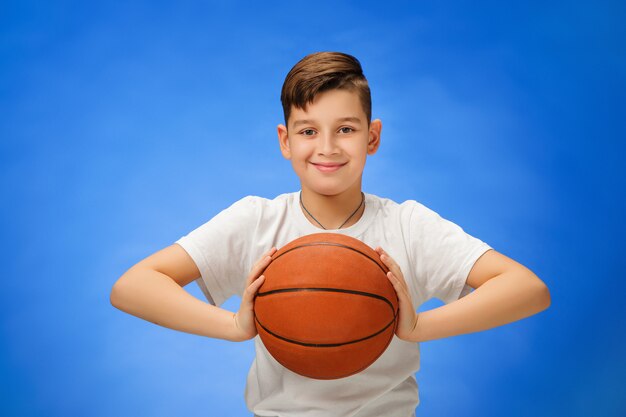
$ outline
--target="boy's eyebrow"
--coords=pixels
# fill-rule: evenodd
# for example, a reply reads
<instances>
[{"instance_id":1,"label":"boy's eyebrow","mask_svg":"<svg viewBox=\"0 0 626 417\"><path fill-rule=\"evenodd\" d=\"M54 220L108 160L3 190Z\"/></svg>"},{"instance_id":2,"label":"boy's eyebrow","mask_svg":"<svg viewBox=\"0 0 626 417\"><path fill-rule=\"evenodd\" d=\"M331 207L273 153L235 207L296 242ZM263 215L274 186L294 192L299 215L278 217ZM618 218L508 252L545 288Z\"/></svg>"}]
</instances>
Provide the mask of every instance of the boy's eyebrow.
<instances>
[{"instance_id":1,"label":"boy's eyebrow","mask_svg":"<svg viewBox=\"0 0 626 417\"><path fill-rule=\"evenodd\" d=\"M359 117L351 116L353 117L345 117L337 119L336 121L341 122L346 122L361 123L361 119L357 118Z\"/></svg>"},{"instance_id":2,"label":"boy's eyebrow","mask_svg":"<svg viewBox=\"0 0 626 417\"><path fill-rule=\"evenodd\" d=\"M297 120L291 125L295 128L299 125L309 124L313 124L317 121L310 119L300 119L302 120ZM344 117L342 118L336 119L336 122L346 122L361 123L361 120L357 117Z\"/></svg>"}]
</instances>

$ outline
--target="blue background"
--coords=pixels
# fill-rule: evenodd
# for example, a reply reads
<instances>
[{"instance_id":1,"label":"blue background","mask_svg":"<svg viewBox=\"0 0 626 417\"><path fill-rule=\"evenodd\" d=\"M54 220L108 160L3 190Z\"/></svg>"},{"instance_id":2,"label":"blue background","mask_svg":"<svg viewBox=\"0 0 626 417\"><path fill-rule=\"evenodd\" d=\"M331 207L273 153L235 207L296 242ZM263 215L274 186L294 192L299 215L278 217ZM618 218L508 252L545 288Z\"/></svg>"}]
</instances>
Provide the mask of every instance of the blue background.
<instances>
[{"instance_id":1,"label":"blue background","mask_svg":"<svg viewBox=\"0 0 626 417\"><path fill-rule=\"evenodd\" d=\"M422 344L422 369L417 375L422 400L417 416L626 416L624 275L626 98L625 5L619 1L503 2L301 2L67 2L4 1L0 6L0 153L2 290L0 294L0 407L4 416L246 416L243 391L254 346L207 339L164 329L116 310L108 303L111 286L130 266L188 233L241 197L252 194L269 198L299 189L297 178L277 147L276 125L283 122L279 93L287 71L303 56L321 50L342 50L359 58L372 88L374 116L384 120L381 150L367 161L363 190L399 201L416 199L534 271L551 289L552 307L536 316L490 331ZM231 299L225 306L235 311L239 300ZM202 298L194 283L187 289Z\"/></svg>"}]
</instances>

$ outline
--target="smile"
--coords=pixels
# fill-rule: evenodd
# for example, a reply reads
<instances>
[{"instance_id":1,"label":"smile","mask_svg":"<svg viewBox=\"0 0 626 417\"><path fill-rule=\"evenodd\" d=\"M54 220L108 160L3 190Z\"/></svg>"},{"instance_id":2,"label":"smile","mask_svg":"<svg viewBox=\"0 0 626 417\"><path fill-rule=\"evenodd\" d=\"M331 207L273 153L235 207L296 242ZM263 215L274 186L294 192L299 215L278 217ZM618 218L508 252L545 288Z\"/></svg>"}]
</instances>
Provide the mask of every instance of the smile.
<instances>
[{"instance_id":1,"label":"smile","mask_svg":"<svg viewBox=\"0 0 626 417\"><path fill-rule=\"evenodd\" d=\"M323 165L312 163L319 171L324 172L333 172L338 170L344 166L346 164L341 164Z\"/></svg>"}]
</instances>

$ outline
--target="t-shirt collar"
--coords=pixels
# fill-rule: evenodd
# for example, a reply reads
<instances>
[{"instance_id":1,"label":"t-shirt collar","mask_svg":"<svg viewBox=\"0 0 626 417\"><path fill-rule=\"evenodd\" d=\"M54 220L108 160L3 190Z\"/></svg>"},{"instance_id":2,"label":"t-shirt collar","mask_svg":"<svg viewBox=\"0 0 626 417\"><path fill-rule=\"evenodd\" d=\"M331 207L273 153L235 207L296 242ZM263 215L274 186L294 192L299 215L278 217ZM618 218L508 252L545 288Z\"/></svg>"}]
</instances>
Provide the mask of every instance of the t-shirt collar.
<instances>
[{"instance_id":1,"label":"t-shirt collar","mask_svg":"<svg viewBox=\"0 0 626 417\"><path fill-rule=\"evenodd\" d=\"M335 233L342 234L354 237L360 236L367 228L373 219L376 211L378 208L376 202L372 195L365 193L365 208L362 216L354 225L340 229L324 229L314 226L306 217L300 205L299 199L301 190L291 193L291 205L292 215L295 220L302 236L317 233Z\"/></svg>"}]
</instances>

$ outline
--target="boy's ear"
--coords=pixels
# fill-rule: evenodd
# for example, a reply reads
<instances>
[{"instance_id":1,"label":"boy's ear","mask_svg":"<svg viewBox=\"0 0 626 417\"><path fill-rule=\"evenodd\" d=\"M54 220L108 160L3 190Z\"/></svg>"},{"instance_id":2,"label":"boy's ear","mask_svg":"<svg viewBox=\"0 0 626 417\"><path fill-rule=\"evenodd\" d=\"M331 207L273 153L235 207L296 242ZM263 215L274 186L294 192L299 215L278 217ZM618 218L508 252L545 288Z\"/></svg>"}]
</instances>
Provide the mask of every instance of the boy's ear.
<instances>
[{"instance_id":1,"label":"boy's ear","mask_svg":"<svg viewBox=\"0 0 626 417\"><path fill-rule=\"evenodd\" d=\"M277 125L277 130L278 136L280 149L282 154L284 158L290 160L291 158L291 151L290 151L287 127L282 124Z\"/></svg>"},{"instance_id":2,"label":"boy's ear","mask_svg":"<svg viewBox=\"0 0 626 417\"><path fill-rule=\"evenodd\" d=\"M376 153L380 145L380 140L382 128L382 123L380 119L376 119L371 121L369 129L369 136L367 150L367 155L372 155Z\"/></svg>"}]
</instances>

